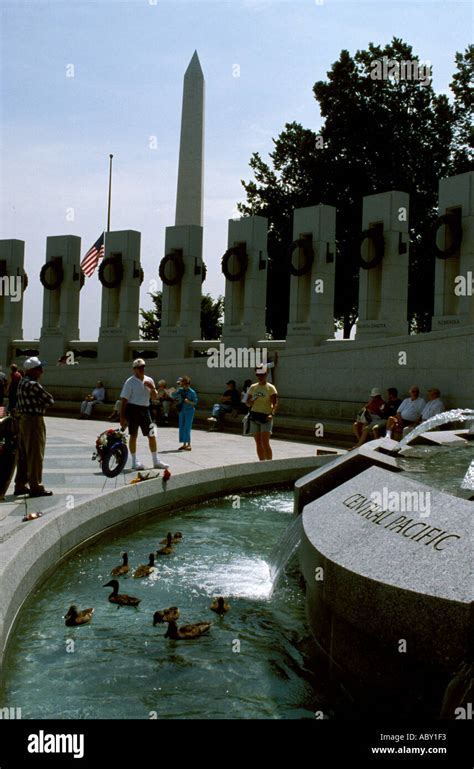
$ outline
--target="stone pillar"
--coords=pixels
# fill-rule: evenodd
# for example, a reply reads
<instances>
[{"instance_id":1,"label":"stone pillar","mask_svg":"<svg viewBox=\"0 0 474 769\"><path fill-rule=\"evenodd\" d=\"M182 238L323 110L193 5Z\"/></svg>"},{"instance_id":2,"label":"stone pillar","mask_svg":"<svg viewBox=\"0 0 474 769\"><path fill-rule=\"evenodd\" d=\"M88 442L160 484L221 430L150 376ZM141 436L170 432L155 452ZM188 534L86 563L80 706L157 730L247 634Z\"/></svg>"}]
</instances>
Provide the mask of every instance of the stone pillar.
<instances>
[{"instance_id":1,"label":"stone pillar","mask_svg":"<svg viewBox=\"0 0 474 769\"><path fill-rule=\"evenodd\" d=\"M188 357L190 342L201 338L201 289L203 277L202 246L203 228L196 225L166 227L165 244L165 259L161 262L160 271L164 278L162 302L162 317L159 341L159 360ZM179 264L185 269L179 280ZM174 285L168 285L169 281Z\"/></svg>"},{"instance_id":2,"label":"stone pillar","mask_svg":"<svg viewBox=\"0 0 474 769\"><path fill-rule=\"evenodd\" d=\"M336 217L336 208L321 204L294 210L293 226L293 249L291 257L292 271L290 282L290 303L287 336L287 347L305 347L318 345L325 340L334 336L335 237ZM301 275L294 275L295 271L301 271Z\"/></svg>"},{"instance_id":3,"label":"stone pillar","mask_svg":"<svg viewBox=\"0 0 474 769\"><path fill-rule=\"evenodd\" d=\"M46 246L46 263L43 267L41 273L46 284L43 290L43 317L40 338L40 357L50 365L54 365L59 358L68 351L70 340L79 338L79 294L81 286L80 253L81 241L80 237L68 235L47 237Z\"/></svg>"},{"instance_id":4,"label":"stone pillar","mask_svg":"<svg viewBox=\"0 0 474 769\"><path fill-rule=\"evenodd\" d=\"M21 340L23 336L22 322L23 310L23 294L27 281L24 270L24 241L13 239L0 240L0 364L8 366L14 356L14 351L12 347L12 340Z\"/></svg>"},{"instance_id":5,"label":"stone pillar","mask_svg":"<svg viewBox=\"0 0 474 769\"><path fill-rule=\"evenodd\" d=\"M391 191L363 197L362 233L360 246L361 266L359 277L359 319L357 325L357 338L370 336L377 337L404 335L408 333L407 308L408 282L409 234L409 194L398 191ZM374 259L375 266L369 266Z\"/></svg>"},{"instance_id":6,"label":"stone pillar","mask_svg":"<svg viewBox=\"0 0 474 769\"><path fill-rule=\"evenodd\" d=\"M101 322L98 343L98 363L123 362L129 360L128 343L132 340L137 340L139 335L139 303L140 287L143 277L140 261L140 249L141 233L133 230L106 232L104 258L99 267L99 277L102 281Z\"/></svg>"},{"instance_id":7,"label":"stone pillar","mask_svg":"<svg viewBox=\"0 0 474 769\"><path fill-rule=\"evenodd\" d=\"M237 251L230 254L227 260L227 268L231 277L238 274L242 265L236 252L240 249L247 257L247 268L239 280L232 280L226 277L225 290L225 316L223 328L223 340L226 346L247 348L254 345L257 341L265 339L266 327L265 322L267 270L267 241L268 219L258 216L252 216L236 220L229 220L228 235L228 249Z\"/></svg>"},{"instance_id":8,"label":"stone pillar","mask_svg":"<svg viewBox=\"0 0 474 769\"><path fill-rule=\"evenodd\" d=\"M432 330L442 330L463 325L474 325L474 171L439 180L439 216L442 220L436 230L436 246L433 241L435 255L435 280L434 315L432 321ZM458 228L462 228L462 238L460 243L455 241Z\"/></svg>"}]
</instances>

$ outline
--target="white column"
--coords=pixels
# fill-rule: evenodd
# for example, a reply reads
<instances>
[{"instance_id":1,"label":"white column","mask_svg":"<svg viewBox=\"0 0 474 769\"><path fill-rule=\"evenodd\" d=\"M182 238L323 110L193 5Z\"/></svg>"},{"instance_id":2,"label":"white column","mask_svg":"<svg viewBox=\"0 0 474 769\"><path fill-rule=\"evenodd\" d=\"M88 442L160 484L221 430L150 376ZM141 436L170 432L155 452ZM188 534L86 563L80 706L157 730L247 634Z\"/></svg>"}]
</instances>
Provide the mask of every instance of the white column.
<instances>
[{"instance_id":1,"label":"white column","mask_svg":"<svg viewBox=\"0 0 474 769\"><path fill-rule=\"evenodd\" d=\"M409 194L398 191L391 191L363 197L362 232L379 232L383 248L383 257L378 265L370 268L370 264L376 256L376 238L367 237L360 244L360 255L369 269L361 267L359 274L359 319L357 325L357 338L366 337L407 335L408 331L407 310L409 242L408 228L409 224Z\"/></svg>"},{"instance_id":2,"label":"white column","mask_svg":"<svg viewBox=\"0 0 474 769\"><path fill-rule=\"evenodd\" d=\"M293 235L294 248L290 259L295 271L307 269L302 275L292 274L290 280L290 303L287 336L287 346L302 347L317 345L334 335L334 300L336 208L321 204L316 206L302 208L294 210Z\"/></svg>"},{"instance_id":3,"label":"white column","mask_svg":"<svg viewBox=\"0 0 474 769\"><path fill-rule=\"evenodd\" d=\"M25 286L24 257L25 242L17 239L0 240L0 362L7 366L15 356L12 347L12 340L21 340L23 336L22 322L23 310L23 295Z\"/></svg>"},{"instance_id":4,"label":"white column","mask_svg":"<svg viewBox=\"0 0 474 769\"><path fill-rule=\"evenodd\" d=\"M201 338L201 325L200 321L202 273L203 268L202 253L203 227L190 225L184 226L167 227L165 241L165 257L174 255L184 266L183 276L173 286L163 282L162 313L158 353L160 361L188 356L190 351L190 342ZM168 259L164 267L164 274L166 279L174 283L177 273L173 260Z\"/></svg>"},{"instance_id":5,"label":"white column","mask_svg":"<svg viewBox=\"0 0 474 769\"><path fill-rule=\"evenodd\" d=\"M247 264L245 272L239 280L226 279L225 288L225 317L223 329L223 341L227 347L247 347L255 345L257 341L265 339L265 324L267 273L267 241L268 219L258 216L251 216L236 220L229 220L228 233L228 249L239 248L246 256ZM239 274L241 264L236 254L231 254L228 260L228 268L230 276Z\"/></svg>"},{"instance_id":6,"label":"white column","mask_svg":"<svg viewBox=\"0 0 474 769\"><path fill-rule=\"evenodd\" d=\"M462 229L462 238L459 246L450 257L440 258L445 250L455 246L453 239L456 229L449 222L441 223L436 232L435 265L435 282L434 315L432 321L432 330L445 330L450 327L457 327L463 325L474 325L474 171L439 180L439 217L453 217L458 220Z\"/></svg>"},{"instance_id":7,"label":"white column","mask_svg":"<svg viewBox=\"0 0 474 769\"><path fill-rule=\"evenodd\" d=\"M118 285L112 287L102 286L101 321L98 344L98 359L99 363L116 362L123 362L129 359L128 343L133 340L137 340L139 335L139 309L140 285L142 277L140 261L140 249L141 235L139 231L125 230L126 231L106 232L105 237L105 249L104 260L98 264L103 266L104 280L113 283L119 277L118 272L123 271L123 276ZM105 266L104 261L109 258L115 259L117 265Z\"/></svg>"},{"instance_id":8,"label":"white column","mask_svg":"<svg viewBox=\"0 0 474 769\"><path fill-rule=\"evenodd\" d=\"M48 285L54 286L56 281L61 281L57 288L51 288L43 287L43 318L40 339L40 357L52 365L69 349L69 341L79 339L79 294L81 285L80 256L81 238L73 235L49 236L46 243L46 265L50 265L44 272L44 279Z\"/></svg>"}]
</instances>

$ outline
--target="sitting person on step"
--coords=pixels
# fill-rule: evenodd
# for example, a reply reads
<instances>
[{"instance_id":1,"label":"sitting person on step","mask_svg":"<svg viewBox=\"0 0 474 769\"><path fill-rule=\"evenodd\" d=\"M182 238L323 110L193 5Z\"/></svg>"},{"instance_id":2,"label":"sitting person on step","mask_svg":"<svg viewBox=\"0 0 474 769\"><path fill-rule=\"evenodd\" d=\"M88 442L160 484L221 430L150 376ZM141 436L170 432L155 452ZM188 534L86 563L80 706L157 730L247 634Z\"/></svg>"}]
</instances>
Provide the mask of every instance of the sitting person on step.
<instances>
[{"instance_id":1,"label":"sitting person on step","mask_svg":"<svg viewBox=\"0 0 474 769\"><path fill-rule=\"evenodd\" d=\"M424 399L420 398L420 391L418 386L414 385L409 390L410 397L403 400L395 416L391 416L387 421L386 430L386 437L392 439L392 432L401 434L406 427L414 427L417 422L420 418L426 403Z\"/></svg>"},{"instance_id":2,"label":"sitting person on step","mask_svg":"<svg viewBox=\"0 0 474 769\"><path fill-rule=\"evenodd\" d=\"M96 403L103 403L105 400L105 389L102 381L98 379L96 386L92 392L92 394L86 395L85 400L81 403L80 410L81 418L90 418L93 408Z\"/></svg>"},{"instance_id":3,"label":"sitting person on step","mask_svg":"<svg viewBox=\"0 0 474 769\"><path fill-rule=\"evenodd\" d=\"M371 431L371 434L374 439L380 438L385 432L386 424L389 417L395 416L402 402L398 395L398 390L394 387L387 388L387 396L388 396L383 408L383 415L384 421L375 423Z\"/></svg>"},{"instance_id":4,"label":"sitting person on step","mask_svg":"<svg viewBox=\"0 0 474 769\"><path fill-rule=\"evenodd\" d=\"M440 397L440 390L436 388L432 388L428 390L428 401L425 406L418 421L420 423L425 421L436 415L443 413L446 409L444 404Z\"/></svg>"},{"instance_id":5,"label":"sitting person on step","mask_svg":"<svg viewBox=\"0 0 474 769\"><path fill-rule=\"evenodd\" d=\"M234 409L239 410L240 404L240 395L237 389L235 380L230 380L226 383L228 388L221 397L221 402L213 405L211 417L206 419L213 424L210 429L215 429L219 421L223 420L226 414L231 413Z\"/></svg>"},{"instance_id":6,"label":"sitting person on step","mask_svg":"<svg viewBox=\"0 0 474 769\"><path fill-rule=\"evenodd\" d=\"M171 395L175 392L175 388L168 388L165 380L161 379L158 383L157 392L158 396L157 400L159 405L161 408L162 418L166 426L168 424L170 408L171 407L172 399Z\"/></svg>"},{"instance_id":7,"label":"sitting person on step","mask_svg":"<svg viewBox=\"0 0 474 769\"><path fill-rule=\"evenodd\" d=\"M358 448L368 440L371 432L375 426L379 426L383 425L385 421L383 415L383 411L385 404L381 396L381 392L379 388L372 388L369 401L362 409L357 416L356 420L353 424L353 432L359 441L351 448Z\"/></svg>"}]
</instances>

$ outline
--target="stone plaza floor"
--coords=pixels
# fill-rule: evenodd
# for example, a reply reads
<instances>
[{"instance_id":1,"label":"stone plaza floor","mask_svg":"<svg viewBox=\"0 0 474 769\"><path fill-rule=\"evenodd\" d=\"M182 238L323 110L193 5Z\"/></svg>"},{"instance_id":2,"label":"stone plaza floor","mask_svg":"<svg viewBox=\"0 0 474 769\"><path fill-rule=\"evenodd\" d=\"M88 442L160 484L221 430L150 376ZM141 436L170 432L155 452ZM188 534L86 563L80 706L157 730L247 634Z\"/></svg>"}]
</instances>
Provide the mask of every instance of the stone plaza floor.
<instances>
[{"instance_id":1,"label":"stone plaza floor","mask_svg":"<svg viewBox=\"0 0 474 769\"><path fill-rule=\"evenodd\" d=\"M30 512L64 508L68 505L68 495L74 495L74 505L101 494L114 490L136 476L136 471L132 471L130 457L124 472L118 478L108 479L103 476L98 461L91 461L97 435L103 431L119 424L98 420L79 420L75 418L46 417L47 438L43 477L45 487L55 492L52 497L34 499L13 497L13 481L8 490L4 502L0 502L0 543L11 526L17 526L26 509ZM158 428L158 455L169 464L171 473L176 474L245 462L257 461L255 443L252 438L214 431L192 430L192 452L179 452L178 427ZM278 459L316 456L316 447L309 444L278 440L272 440L273 458ZM136 457L148 468L152 467L151 458L146 439L139 434ZM318 446L321 452L325 447Z\"/></svg>"}]
</instances>

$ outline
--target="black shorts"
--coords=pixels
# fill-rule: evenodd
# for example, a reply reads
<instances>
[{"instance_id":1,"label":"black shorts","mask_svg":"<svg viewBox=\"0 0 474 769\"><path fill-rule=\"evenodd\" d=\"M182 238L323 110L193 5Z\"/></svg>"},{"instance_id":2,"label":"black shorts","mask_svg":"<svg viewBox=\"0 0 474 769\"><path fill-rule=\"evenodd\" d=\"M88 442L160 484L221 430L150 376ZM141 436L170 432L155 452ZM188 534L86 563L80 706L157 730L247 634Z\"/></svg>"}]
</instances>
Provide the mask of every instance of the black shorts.
<instances>
[{"instance_id":1,"label":"black shorts","mask_svg":"<svg viewBox=\"0 0 474 769\"><path fill-rule=\"evenodd\" d=\"M130 436L137 436L139 427L140 427L143 435L148 437L150 434L150 430L152 423L150 412L148 407L127 403L125 415L128 423L128 427Z\"/></svg>"}]
</instances>

